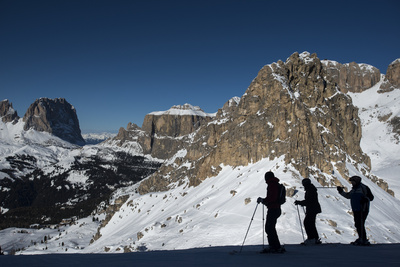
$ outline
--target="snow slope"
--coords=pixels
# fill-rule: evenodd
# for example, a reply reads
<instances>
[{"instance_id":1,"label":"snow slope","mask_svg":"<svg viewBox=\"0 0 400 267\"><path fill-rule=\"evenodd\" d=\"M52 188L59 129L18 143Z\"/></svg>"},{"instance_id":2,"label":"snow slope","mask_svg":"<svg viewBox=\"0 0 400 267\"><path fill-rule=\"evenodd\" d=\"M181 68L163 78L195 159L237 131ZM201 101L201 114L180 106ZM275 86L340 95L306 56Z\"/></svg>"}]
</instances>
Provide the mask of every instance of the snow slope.
<instances>
[{"instance_id":1,"label":"snow slope","mask_svg":"<svg viewBox=\"0 0 400 267\"><path fill-rule=\"evenodd\" d=\"M301 181L298 173L291 166L284 166L282 157L273 161L265 160L243 167L233 169L226 165L218 176L207 179L197 187L180 186L168 192L154 193L141 196L135 193L135 186L117 191L116 196L129 195L129 199L101 231L101 238L88 246L92 235L81 236L80 232L91 232L93 236L96 230L94 226L78 220L79 228L64 229L69 233L49 239L46 244L38 244L25 248L22 254L63 253L102 253L107 252L122 253L126 247L137 251L158 250L175 250L215 246L241 246L247 229L252 221L246 241L246 245L260 245L267 242L263 232L264 226L262 206L256 204L257 197L265 195L266 187L262 175L268 170L272 170L289 187L296 186L299 190L293 198L289 198L282 208L283 214L278 221L277 228L281 242L285 244L300 244L303 240L297 210L293 202L304 197L304 192L300 189ZM356 239L356 235L350 210L349 201L340 196L335 189L319 189L319 198L323 211L317 218L317 226L323 243L348 243ZM400 218L400 201L392 197L367 179L364 179L366 184L371 187L375 197L367 223L367 233L371 243L400 243L400 228L397 223ZM0 232L4 250L10 250L11 242L4 245L3 240L15 239L7 229ZM60 242L65 242L64 250L60 251ZM348 182L339 177L346 186L351 187ZM304 212L300 208L300 217L304 219ZM246 199L252 201L246 205ZM250 220L255 210L254 219ZM353 169L351 175L357 172ZM313 184L317 182L312 178Z\"/></svg>"},{"instance_id":2,"label":"snow slope","mask_svg":"<svg viewBox=\"0 0 400 267\"><path fill-rule=\"evenodd\" d=\"M359 108L359 115L363 125L362 130L361 148L371 159L372 168L371 172L384 180L389 184L389 188L394 191L396 198L400 199L400 178L398 174L400 173L400 141L395 136L390 126L386 121L390 121L393 117L400 117L400 88L390 92L378 93L379 88L383 80L383 75L381 81L373 87L361 93L348 93L352 98L354 105Z\"/></svg>"}]
</instances>

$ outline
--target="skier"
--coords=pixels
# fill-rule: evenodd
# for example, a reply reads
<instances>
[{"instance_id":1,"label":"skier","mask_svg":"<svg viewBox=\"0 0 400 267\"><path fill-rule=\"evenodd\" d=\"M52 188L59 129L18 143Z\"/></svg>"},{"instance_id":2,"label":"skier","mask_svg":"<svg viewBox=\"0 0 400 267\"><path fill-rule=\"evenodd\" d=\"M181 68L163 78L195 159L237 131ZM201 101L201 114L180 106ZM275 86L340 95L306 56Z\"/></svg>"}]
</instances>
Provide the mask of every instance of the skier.
<instances>
[{"instance_id":1,"label":"skier","mask_svg":"<svg viewBox=\"0 0 400 267\"><path fill-rule=\"evenodd\" d=\"M267 210L265 229L268 238L269 248L264 249L261 253L282 253L286 251L281 245L277 234L276 227L277 220L281 214L281 209L280 205L278 201L279 193L279 179L275 177L274 172L268 171L270 172L266 172L264 177L267 184L267 194L266 198L259 197L257 200L257 203L261 203L267 206L268 212Z\"/></svg>"},{"instance_id":2,"label":"skier","mask_svg":"<svg viewBox=\"0 0 400 267\"><path fill-rule=\"evenodd\" d=\"M316 187L312 184L310 179L306 178L302 180L302 184L305 190L305 199L301 201L296 200L293 204L307 207L306 208L306 215L304 221L304 225L308 238L302 244L306 245L321 244L318 233L316 227L316 217L318 213L321 213L321 207L318 200L318 195Z\"/></svg>"},{"instance_id":3,"label":"skier","mask_svg":"<svg viewBox=\"0 0 400 267\"><path fill-rule=\"evenodd\" d=\"M353 176L348 180L352 183L352 188L350 192L344 192L343 187L338 186L337 189L339 193L345 198L350 199L351 205L353 212L355 227L356 227L359 238L350 244L357 245L370 245L369 241L367 240L365 226L365 222L369 212L370 203L374 198L374 197L369 187L361 183L361 178L358 176Z\"/></svg>"}]
</instances>

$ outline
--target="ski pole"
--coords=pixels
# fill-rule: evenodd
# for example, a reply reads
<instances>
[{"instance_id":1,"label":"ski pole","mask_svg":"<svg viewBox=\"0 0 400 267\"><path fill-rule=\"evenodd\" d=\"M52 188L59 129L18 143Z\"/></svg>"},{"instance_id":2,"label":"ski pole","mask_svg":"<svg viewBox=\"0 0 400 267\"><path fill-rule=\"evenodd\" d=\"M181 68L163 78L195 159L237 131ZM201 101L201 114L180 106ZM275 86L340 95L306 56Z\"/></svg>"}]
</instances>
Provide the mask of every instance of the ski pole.
<instances>
[{"instance_id":1,"label":"ski pole","mask_svg":"<svg viewBox=\"0 0 400 267\"><path fill-rule=\"evenodd\" d=\"M297 207L297 209L299 220L301 230L303 239L303 242L305 242L304 234L302 225L301 220L299 209L298 205L296 205Z\"/></svg>"},{"instance_id":2,"label":"ski pole","mask_svg":"<svg viewBox=\"0 0 400 267\"><path fill-rule=\"evenodd\" d=\"M250 223L248 228L244 239L240 250L239 253L241 253L243 247L248 234L249 230L255 214L258 206L259 204L258 202L256 206L256 207L253 213Z\"/></svg>"},{"instance_id":3,"label":"ski pole","mask_svg":"<svg viewBox=\"0 0 400 267\"><path fill-rule=\"evenodd\" d=\"M265 230L264 226L265 224L264 219L265 221L264 210L265 208L263 204L262 214L263 222L262 227L263 225L262 229L263 235L263 250L264 248L265 237L265 233L264 228Z\"/></svg>"},{"instance_id":4,"label":"ski pole","mask_svg":"<svg viewBox=\"0 0 400 267\"><path fill-rule=\"evenodd\" d=\"M337 189L337 187L330 187L318 186L320 187L316 186L315 188L322 189ZM299 188L303 188L305 187L301 187Z\"/></svg>"}]
</instances>

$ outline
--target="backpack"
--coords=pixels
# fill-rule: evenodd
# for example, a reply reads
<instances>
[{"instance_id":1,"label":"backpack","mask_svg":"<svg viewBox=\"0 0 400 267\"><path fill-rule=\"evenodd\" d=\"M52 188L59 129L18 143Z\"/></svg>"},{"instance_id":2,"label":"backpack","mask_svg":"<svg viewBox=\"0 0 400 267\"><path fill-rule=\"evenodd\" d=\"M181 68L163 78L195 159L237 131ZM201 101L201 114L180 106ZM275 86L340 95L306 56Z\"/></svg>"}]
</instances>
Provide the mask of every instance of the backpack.
<instances>
[{"instance_id":1,"label":"backpack","mask_svg":"<svg viewBox=\"0 0 400 267\"><path fill-rule=\"evenodd\" d=\"M278 203L281 205L285 203L286 201L286 189L284 185L280 183L278 185L279 194L278 192Z\"/></svg>"}]
</instances>

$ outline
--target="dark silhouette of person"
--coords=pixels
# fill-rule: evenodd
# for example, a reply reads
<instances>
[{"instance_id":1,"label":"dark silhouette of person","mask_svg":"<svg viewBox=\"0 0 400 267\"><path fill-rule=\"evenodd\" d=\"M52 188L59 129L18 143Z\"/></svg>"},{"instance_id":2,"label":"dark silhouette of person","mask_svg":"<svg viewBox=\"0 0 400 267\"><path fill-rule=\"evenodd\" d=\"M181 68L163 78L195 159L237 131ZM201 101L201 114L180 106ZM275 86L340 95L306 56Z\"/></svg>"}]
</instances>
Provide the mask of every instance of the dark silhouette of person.
<instances>
[{"instance_id":1,"label":"dark silhouette of person","mask_svg":"<svg viewBox=\"0 0 400 267\"><path fill-rule=\"evenodd\" d=\"M318 195L316 187L312 184L310 179L306 178L302 180L302 184L305 190L305 199L301 201L296 200L294 204L304 206L306 207L306 215L304 221L304 225L306 232L307 236L307 240L306 240L301 244L310 245L317 244L321 244L316 226L316 218L317 214L322 212L321 207L318 200Z\"/></svg>"},{"instance_id":2,"label":"dark silhouette of person","mask_svg":"<svg viewBox=\"0 0 400 267\"><path fill-rule=\"evenodd\" d=\"M286 251L281 245L277 234L276 227L277 220L281 214L281 206L278 201L279 193L279 179L275 177L274 172L268 171L270 172L266 172L264 177L267 184L267 193L266 198L259 197L257 200L257 203L261 203L267 206L267 211L265 229L268 238L269 248L264 249L261 253L282 253Z\"/></svg>"},{"instance_id":3,"label":"dark silhouette of person","mask_svg":"<svg viewBox=\"0 0 400 267\"><path fill-rule=\"evenodd\" d=\"M370 203L374 198L374 197L369 187L361 183L361 177L357 176L353 176L348 180L352 183L352 188L350 192L344 192L343 187L338 186L337 189L339 193L344 197L351 200L350 201L353 213L355 226L356 227L359 238L350 244L357 245L368 245L370 244L366 237L365 222L369 213Z\"/></svg>"}]
</instances>

